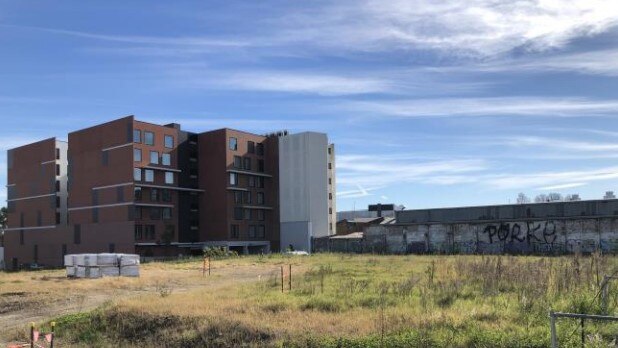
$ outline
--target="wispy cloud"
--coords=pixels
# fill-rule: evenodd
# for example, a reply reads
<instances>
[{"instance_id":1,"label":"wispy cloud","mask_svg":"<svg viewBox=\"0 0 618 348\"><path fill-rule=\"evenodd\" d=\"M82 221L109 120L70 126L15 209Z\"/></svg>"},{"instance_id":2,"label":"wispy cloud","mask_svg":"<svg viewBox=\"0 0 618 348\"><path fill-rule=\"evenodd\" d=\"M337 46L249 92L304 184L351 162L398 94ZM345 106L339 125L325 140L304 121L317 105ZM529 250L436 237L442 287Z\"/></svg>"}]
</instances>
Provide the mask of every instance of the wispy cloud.
<instances>
[{"instance_id":1,"label":"wispy cloud","mask_svg":"<svg viewBox=\"0 0 618 348\"><path fill-rule=\"evenodd\" d=\"M55 34L96 40L132 44L139 44L161 46L183 46L206 47L241 47L250 45L246 41L234 39L223 39L207 37L191 37L181 36L177 37L167 36L141 36L116 34L118 35L96 33L84 31L69 30L52 28L26 26L18 25L0 24L0 26L26 29L45 32Z\"/></svg>"},{"instance_id":2,"label":"wispy cloud","mask_svg":"<svg viewBox=\"0 0 618 348\"><path fill-rule=\"evenodd\" d=\"M540 187L552 187L554 188L575 183L581 184L582 186L591 182L610 180L618 178L618 167L613 166L596 169L577 171L552 171L532 173L514 174L502 174L487 176L482 179L488 185L497 189L516 189Z\"/></svg>"},{"instance_id":3,"label":"wispy cloud","mask_svg":"<svg viewBox=\"0 0 618 348\"><path fill-rule=\"evenodd\" d=\"M446 98L398 100L363 101L345 102L338 106L344 109L370 114L399 117L451 117L474 116L536 116L559 117L578 117L614 115L618 110L618 100L599 100L583 98L528 97L489 97L485 98Z\"/></svg>"},{"instance_id":4,"label":"wispy cloud","mask_svg":"<svg viewBox=\"0 0 618 348\"><path fill-rule=\"evenodd\" d=\"M415 182L436 183L434 176L450 177L450 181L445 180L440 184L449 185L466 181L470 177L456 174L479 172L488 168L484 160L451 160L420 162L409 156L399 155L370 156L366 155L342 155L337 158L338 184L352 186L360 185L370 187L383 187L395 184L400 185Z\"/></svg>"},{"instance_id":5,"label":"wispy cloud","mask_svg":"<svg viewBox=\"0 0 618 348\"><path fill-rule=\"evenodd\" d=\"M538 190L550 191L567 189L579 187L588 185L586 184L588 183L566 183L568 184L563 184L559 185L549 186L538 188Z\"/></svg>"},{"instance_id":6,"label":"wispy cloud","mask_svg":"<svg viewBox=\"0 0 618 348\"><path fill-rule=\"evenodd\" d=\"M532 50L545 50L563 46L573 38L600 33L614 26L618 17L618 7L615 3L601 0L579 1L575 0L555 1L528 1L504 2L489 0L474 0L463 2L454 0L437 2L429 0L397 0L391 1L368 0L338 2L334 5L324 7L319 11L300 12L282 19L281 23L290 27L281 34L282 38L332 47L368 51L403 49L433 49L485 56L498 54L522 47Z\"/></svg>"},{"instance_id":7,"label":"wispy cloud","mask_svg":"<svg viewBox=\"0 0 618 348\"><path fill-rule=\"evenodd\" d=\"M220 86L236 89L278 92L285 92L308 93L322 95L345 95L375 93L387 92L392 91L393 87L388 80L370 78L317 74L309 74L285 72L270 71L264 72L233 73L221 79L217 79Z\"/></svg>"}]
</instances>

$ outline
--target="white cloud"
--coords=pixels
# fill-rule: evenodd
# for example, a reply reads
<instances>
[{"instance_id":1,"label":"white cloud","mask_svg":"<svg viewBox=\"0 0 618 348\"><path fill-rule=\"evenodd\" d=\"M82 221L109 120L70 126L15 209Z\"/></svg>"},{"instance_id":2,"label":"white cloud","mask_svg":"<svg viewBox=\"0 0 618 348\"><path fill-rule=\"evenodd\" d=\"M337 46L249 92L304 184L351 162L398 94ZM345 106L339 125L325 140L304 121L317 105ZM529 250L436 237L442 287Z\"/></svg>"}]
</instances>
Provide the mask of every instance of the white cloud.
<instances>
[{"instance_id":1,"label":"white cloud","mask_svg":"<svg viewBox=\"0 0 618 348\"><path fill-rule=\"evenodd\" d=\"M482 179L486 184L497 189L516 189L536 187L557 187L574 183L580 183L582 186L591 182L609 180L618 178L618 166L597 169L578 171L545 172L516 174L504 174L487 176Z\"/></svg>"},{"instance_id":2,"label":"white cloud","mask_svg":"<svg viewBox=\"0 0 618 348\"><path fill-rule=\"evenodd\" d=\"M270 71L264 72L233 73L221 79L217 79L218 83L231 88L239 89L265 91L284 92L311 93L321 95L345 95L375 93L391 91L392 87L388 81L379 79L356 77L349 77L333 75L309 74Z\"/></svg>"},{"instance_id":3,"label":"white cloud","mask_svg":"<svg viewBox=\"0 0 618 348\"><path fill-rule=\"evenodd\" d=\"M470 177L461 174L479 172L485 170L488 165L482 160L449 160L422 162L406 155L341 155L337 157L338 184L352 186L361 185L369 187L383 187L394 184L401 185L415 182L420 183L439 183L434 180L436 176L451 177L448 181L444 181L439 184L447 185L470 181Z\"/></svg>"},{"instance_id":4,"label":"white cloud","mask_svg":"<svg viewBox=\"0 0 618 348\"><path fill-rule=\"evenodd\" d=\"M565 150L581 152L598 152L605 153L609 155L614 155L612 152L618 151L618 143L597 142L593 142L574 140L569 140L554 138L527 136L515 137L507 138L501 141L504 145L522 147L551 148L559 150Z\"/></svg>"},{"instance_id":5,"label":"white cloud","mask_svg":"<svg viewBox=\"0 0 618 348\"><path fill-rule=\"evenodd\" d=\"M544 50L563 46L574 38L601 33L615 25L618 15L618 4L612 1L600 0L558 0L524 1L472 0L464 1L450 0L437 2L429 0L368 0L340 2L317 11L313 10L294 14L283 18L282 23L290 28L282 33L282 38L290 41L309 42L324 46L368 51L402 49L434 49L465 54L486 55L499 54L520 47L536 50Z\"/></svg>"},{"instance_id":6,"label":"white cloud","mask_svg":"<svg viewBox=\"0 0 618 348\"><path fill-rule=\"evenodd\" d=\"M47 32L49 33L97 40L133 44L137 44L161 46L174 46L197 47L241 47L249 45L247 41L232 39L219 39L208 37L190 37L182 36L178 37L168 36L146 36L124 35L117 35L103 34L81 31L50 28L2 24L2 26Z\"/></svg>"},{"instance_id":7,"label":"white cloud","mask_svg":"<svg viewBox=\"0 0 618 348\"><path fill-rule=\"evenodd\" d=\"M563 184L559 185L549 186L538 188L538 190L543 190L550 191L559 190L578 187L585 186L588 184L586 183L566 183L568 184Z\"/></svg>"},{"instance_id":8,"label":"white cloud","mask_svg":"<svg viewBox=\"0 0 618 348\"><path fill-rule=\"evenodd\" d=\"M433 117L474 116L506 116L510 115L527 116L574 117L608 115L618 113L618 100L597 100L582 98L521 97L488 97L486 98L446 98L399 100L391 100L363 102L349 102L340 104L339 107L353 111L379 115L401 117Z\"/></svg>"}]
</instances>

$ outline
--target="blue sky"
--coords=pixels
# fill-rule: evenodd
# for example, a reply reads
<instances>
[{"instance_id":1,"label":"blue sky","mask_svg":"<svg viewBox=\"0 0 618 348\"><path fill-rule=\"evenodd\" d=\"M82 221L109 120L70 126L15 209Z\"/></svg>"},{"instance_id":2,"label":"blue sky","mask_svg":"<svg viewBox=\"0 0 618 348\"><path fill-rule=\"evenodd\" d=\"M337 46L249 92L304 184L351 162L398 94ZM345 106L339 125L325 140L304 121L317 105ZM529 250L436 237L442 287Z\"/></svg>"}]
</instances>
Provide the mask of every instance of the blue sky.
<instances>
[{"instance_id":1,"label":"blue sky","mask_svg":"<svg viewBox=\"0 0 618 348\"><path fill-rule=\"evenodd\" d=\"M132 113L144 121L165 123L174 121L193 131L230 127L261 133L280 129L325 131L338 146L338 210L358 208L377 202L402 204L409 208L505 203L513 202L520 191L532 196L548 192L578 193L585 199L601 198L606 190L618 190L618 7L614 1L589 0L573 1L507 1L485 0L455 1L346 0L330 1L130 1L0 1L0 182L6 182L5 149L52 136L65 138L67 132ZM0 200L7 199L2 187Z\"/></svg>"}]
</instances>

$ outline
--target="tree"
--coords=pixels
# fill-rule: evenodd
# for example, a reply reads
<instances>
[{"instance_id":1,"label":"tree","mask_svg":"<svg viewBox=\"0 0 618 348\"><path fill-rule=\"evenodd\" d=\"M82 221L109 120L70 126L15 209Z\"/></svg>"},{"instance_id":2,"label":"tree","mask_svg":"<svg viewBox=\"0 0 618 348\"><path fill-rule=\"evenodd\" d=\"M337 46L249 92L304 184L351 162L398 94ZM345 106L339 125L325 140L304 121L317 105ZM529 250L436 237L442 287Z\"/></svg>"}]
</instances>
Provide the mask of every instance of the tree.
<instances>
[{"instance_id":1,"label":"tree","mask_svg":"<svg viewBox=\"0 0 618 348\"><path fill-rule=\"evenodd\" d=\"M517 204L523 204L530 203L530 201L531 201L529 197L523 193L519 193L517 199Z\"/></svg>"},{"instance_id":2,"label":"tree","mask_svg":"<svg viewBox=\"0 0 618 348\"><path fill-rule=\"evenodd\" d=\"M548 195L544 194L540 194L536 196L534 200L535 203L542 203L549 202L549 198Z\"/></svg>"},{"instance_id":3,"label":"tree","mask_svg":"<svg viewBox=\"0 0 618 348\"><path fill-rule=\"evenodd\" d=\"M0 207L0 228L2 229L6 227L8 222L8 211L6 207L2 207L1 209Z\"/></svg>"}]
</instances>

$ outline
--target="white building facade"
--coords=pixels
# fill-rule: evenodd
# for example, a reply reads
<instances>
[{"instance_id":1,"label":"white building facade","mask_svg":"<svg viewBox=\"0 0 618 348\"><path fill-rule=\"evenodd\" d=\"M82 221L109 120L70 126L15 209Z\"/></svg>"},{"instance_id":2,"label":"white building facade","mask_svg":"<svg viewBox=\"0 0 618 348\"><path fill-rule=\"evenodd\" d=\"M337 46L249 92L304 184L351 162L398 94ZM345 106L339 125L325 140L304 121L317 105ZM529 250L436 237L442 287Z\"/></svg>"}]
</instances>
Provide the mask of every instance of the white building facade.
<instances>
[{"instance_id":1,"label":"white building facade","mask_svg":"<svg viewBox=\"0 0 618 348\"><path fill-rule=\"evenodd\" d=\"M335 159L334 146L328 142L327 134L312 132L305 132L296 134L280 136L278 141L279 151L279 171L280 219L281 251L290 249L311 252L311 238L334 235L336 226L336 204Z\"/></svg>"}]
</instances>

